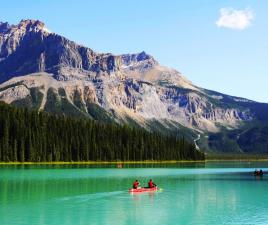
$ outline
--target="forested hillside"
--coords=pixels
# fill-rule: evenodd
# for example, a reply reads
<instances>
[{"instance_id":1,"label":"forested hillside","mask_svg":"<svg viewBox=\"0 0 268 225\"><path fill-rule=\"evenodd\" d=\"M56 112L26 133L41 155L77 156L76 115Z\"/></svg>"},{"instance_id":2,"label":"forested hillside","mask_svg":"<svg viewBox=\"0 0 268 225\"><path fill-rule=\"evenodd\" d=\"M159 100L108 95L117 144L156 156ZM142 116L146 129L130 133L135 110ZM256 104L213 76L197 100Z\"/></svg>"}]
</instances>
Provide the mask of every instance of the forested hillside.
<instances>
[{"instance_id":1,"label":"forested hillside","mask_svg":"<svg viewBox=\"0 0 268 225\"><path fill-rule=\"evenodd\" d=\"M79 119L63 116L57 116L44 112L40 112L33 110L17 108L11 106L4 103L0 103L0 161L10 162L14 161L25 162L42 162L65 161L114 161L118 160L127 161L156 160L197 160L204 159L204 154L196 150L194 145L184 140L173 137L164 136L156 133L150 133L142 129L133 128L126 126L121 126L114 124L106 124L86 119Z\"/></svg>"}]
</instances>

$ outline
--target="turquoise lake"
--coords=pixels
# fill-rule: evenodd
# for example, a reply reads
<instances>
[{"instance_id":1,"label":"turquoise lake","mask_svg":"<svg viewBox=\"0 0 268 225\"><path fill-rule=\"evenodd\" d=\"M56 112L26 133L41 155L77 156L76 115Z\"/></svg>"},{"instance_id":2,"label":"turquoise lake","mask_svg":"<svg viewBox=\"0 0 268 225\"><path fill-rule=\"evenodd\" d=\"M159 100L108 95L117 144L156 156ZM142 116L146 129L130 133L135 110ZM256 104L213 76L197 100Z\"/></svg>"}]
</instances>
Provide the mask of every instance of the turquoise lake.
<instances>
[{"instance_id":1,"label":"turquoise lake","mask_svg":"<svg viewBox=\"0 0 268 225\"><path fill-rule=\"evenodd\" d=\"M117 169L115 165L83 165L17 166L0 166L0 225L33 225L37 224L74 225L97 225L101 224L130 225L136 224L143 225L153 224L157 225L182 224L207 224L211 225L226 224L268 224L268 162L226 162L222 163L210 162L209 163L179 164L126 165L121 169ZM164 190L153 193L129 194L128 190L136 177L145 186L150 177ZM262 178L252 176L255 169L262 169L266 172Z\"/></svg>"}]
</instances>

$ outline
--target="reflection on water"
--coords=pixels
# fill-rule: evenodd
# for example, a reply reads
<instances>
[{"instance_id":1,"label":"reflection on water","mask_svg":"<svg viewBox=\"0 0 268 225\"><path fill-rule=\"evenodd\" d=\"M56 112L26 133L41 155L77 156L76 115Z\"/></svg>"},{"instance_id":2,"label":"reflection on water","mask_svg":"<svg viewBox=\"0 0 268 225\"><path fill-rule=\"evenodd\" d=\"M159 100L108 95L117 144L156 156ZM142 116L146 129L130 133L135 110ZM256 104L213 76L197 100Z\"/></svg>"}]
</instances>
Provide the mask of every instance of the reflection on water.
<instances>
[{"instance_id":1,"label":"reflection on water","mask_svg":"<svg viewBox=\"0 0 268 225\"><path fill-rule=\"evenodd\" d=\"M255 163L228 163L168 164L136 165L130 164L126 167L118 169L115 165L105 165L105 168L97 168L101 165L77 165L7 166L0 166L0 224L97 224L194 224L265 224L268 220L267 210L268 191L268 163ZM151 177L164 191L130 194L128 190L135 179L139 179L141 186L145 186ZM255 168L263 168L265 173L264 177L256 177L252 175Z\"/></svg>"}]
</instances>

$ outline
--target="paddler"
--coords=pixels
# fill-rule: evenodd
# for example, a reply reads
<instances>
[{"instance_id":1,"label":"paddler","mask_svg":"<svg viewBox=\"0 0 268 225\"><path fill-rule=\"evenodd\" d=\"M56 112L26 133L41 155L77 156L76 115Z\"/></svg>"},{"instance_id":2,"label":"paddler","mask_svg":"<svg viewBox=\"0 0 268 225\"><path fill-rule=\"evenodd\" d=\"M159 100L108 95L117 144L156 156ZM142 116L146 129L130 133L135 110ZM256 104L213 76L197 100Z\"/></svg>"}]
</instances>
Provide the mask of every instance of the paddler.
<instances>
[{"instance_id":1,"label":"paddler","mask_svg":"<svg viewBox=\"0 0 268 225\"><path fill-rule=\"evenodd\" d=\"M152 188L157 186L155 183L154 184L151 178L148 183L148 188Z\"/></svg>"},{"instance_id":2,"label":"paddler","mask_svg":"<svg viewBox=\"0 0 268 225\"><path fill-rule=\"evenodd\" d=\"M138 189L138 187L140 183L137 181L139 180L135 180L133 184L133 189Z\"/></svg>"}]
</instances>

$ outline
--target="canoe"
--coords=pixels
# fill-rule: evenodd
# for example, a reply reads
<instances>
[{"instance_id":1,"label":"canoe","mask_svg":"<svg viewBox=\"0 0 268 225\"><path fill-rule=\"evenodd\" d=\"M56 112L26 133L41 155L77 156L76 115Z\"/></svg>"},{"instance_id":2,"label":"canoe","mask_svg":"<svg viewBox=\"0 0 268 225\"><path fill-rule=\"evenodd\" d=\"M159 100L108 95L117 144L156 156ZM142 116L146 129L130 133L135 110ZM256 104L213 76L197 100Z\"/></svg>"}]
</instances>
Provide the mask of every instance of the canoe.
<instances>
[{"instance_id":1,"label":"canoe","mask_svg":"<svg viewBox=\"0 0 268 225\"><path fill-rule=\"evenodd\" d=\"M158 190L158 187L149 188L143 187L142 188L134 189L133 188L128 190L130 191L128 192L132 193L136 193L149 192L153 192Z\"/></svg>"},{"instance_id":2,"label":"canoe","mask_svg":"<svg viewBox=\"0 0 268 225\"><path fill-rule=\"evenodd\" d=\"M263 176L264 175L263 171L255 171L254 174L254 176Z\"/></svg>"}]
</instances>

